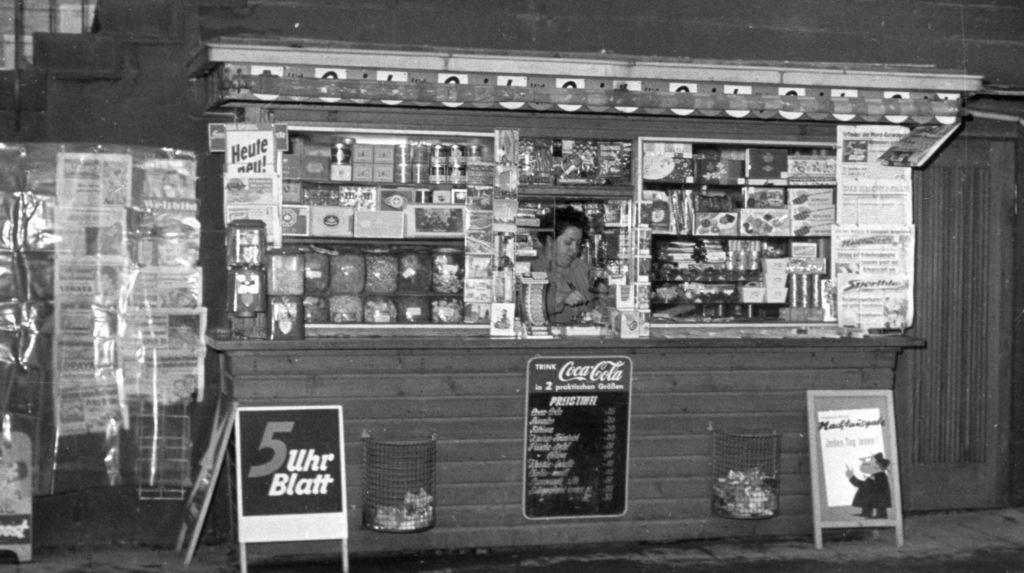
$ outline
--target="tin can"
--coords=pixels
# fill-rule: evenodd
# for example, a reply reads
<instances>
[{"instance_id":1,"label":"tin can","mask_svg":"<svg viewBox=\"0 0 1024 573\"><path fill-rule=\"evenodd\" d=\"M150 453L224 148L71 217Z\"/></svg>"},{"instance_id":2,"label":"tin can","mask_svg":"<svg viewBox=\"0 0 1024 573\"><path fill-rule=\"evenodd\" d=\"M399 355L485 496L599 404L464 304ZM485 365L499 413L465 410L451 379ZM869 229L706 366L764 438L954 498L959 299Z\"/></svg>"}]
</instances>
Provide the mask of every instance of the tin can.
<instances>
[{"instance_id":1,"label":"tin can","mask_svg":"<svg viewBox=\"0 0 1024 573\"><path fill-rule=\"evenodd\" d=\"M822 283L820 274L814 274L810 276L810 291L809 306L813 308L822 308Z\"/></svg>"},{"instance_id":2,"label":"tin can","mask_svg":"<svg viewBox=\"0 0 1024 573\"><path fill-rule=\"evenodd\" d=\"M272 295L302 295L304 287L304 268L303 255L296 250L274 249L267 253L268 261L267 294Z\"/></svg>"},{"instance_id":3,"label":"tin can","mask_svg":"<svg viewBox=\"0 0 1024 573\"><path fill-rule=\"evenodd\" d=\"M331 164L352 164L352 154L353 146L355 142L354 138L347 137L336 140L331 149Z\"/></svg>"},{"instance_id":4,"label":"tin can","mask_svg":"<svg viewBox=\"0 0 1024 573\"><path fill-rule=\"evenodd\" d=\"M432 145L430 155L430 164L445 165L450 164L451 158L451 146L441 143Z\"/></svg>"},{"instance_id":5,"label":"tin can","mask_svg":"<svg viewBox=\"0 0 1024 573\"><path fill-rule=\"evenodd\" d=\"M412 154L411 163L417 163L427 164L430 162L431 148L430 144L423 142L419 142L411 144L412 150Z\"/></svg>"},{"instance_id":6,"label":"tin can","mask_svg":"<svg viewBox=\"0 0 1024 573\"><path fill-rule=\"evenodd\" d=\"M352 138L341 138L334 143L331 150L331 162L329 172L329 179L333 181L351 181L353 176L352 155L353 146L356 141Z\"/></svg>"},{"instance_id":7,"label":"tin can","mask_svg":"<svg viewBox=\"0 0 1024 573\"><path fill-rule=\"evenodd\" d=\"M477 164L483 162L483 146L478 144L470 144L466 146L466 164Z\"/></svg>"},{"instance_id":8,"label":"tin can","mask_svg":"<svg viewBox=\"0 0 1024 573\"><path fill-rule=\"evenodd\" d=\"M428 183L433 184L441 184L450 183L451 181L452 166L448 164L439 164L431 163L429 167Z\"/></svg>"},{"instance_id":9,"label":"tin can","mask_svg":"<svg viewBox=\"0 0 1024 573\"><path fill-rule=\"evenodd\" d=\"M396 162L394 166L394 182L399 183L414 183L413 176L413 171L414 165L411 163L398 163Z\"/></svg>"},{"instance_id":10,"label":"tin can","mask_svg":"<svg viewBox=\"0 0 1024 573\"><path fill-rule=\"evenodd\" d=\"M414 160L413 155L414 145L407 143L400 143L395 145L394 150L394 161L396 165L401 164L411 164Z\"/></svg>"},{"instance_id":11,"label":"tin can","mask_svg":"<svg viewBox=\"0 0 1024 573\"><path fill-rule=\"evenodd\" d=\"M467 164L466 147L458 144L452 144L451 148L449 161L450 165L449 182L453 184L466 184Z\"/></svg>"},{"instance_id":12,"label":"tin can","mask_svg":"<svg viewBox=\"0 0 1024 573\"><path fill-rule=\"evenodd\" d=\"M418 184L424 184L429 183L429 163L413 163L412 168L411 183Z\"/></svg>"}]
</instances>

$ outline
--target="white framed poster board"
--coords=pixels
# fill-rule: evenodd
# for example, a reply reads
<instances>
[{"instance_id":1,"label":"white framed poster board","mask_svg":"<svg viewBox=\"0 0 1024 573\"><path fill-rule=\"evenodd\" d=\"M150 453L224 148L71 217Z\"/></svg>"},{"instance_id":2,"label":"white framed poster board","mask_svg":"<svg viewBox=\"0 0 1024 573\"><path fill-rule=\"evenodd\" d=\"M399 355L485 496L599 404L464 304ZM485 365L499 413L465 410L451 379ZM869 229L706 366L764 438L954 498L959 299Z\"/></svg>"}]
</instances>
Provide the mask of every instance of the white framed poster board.
<instances>
[{"instance_id":1,"label":"white framed poster board","mask_svg":"<svg viewBox=\"0 0 1024 573\"><path fill-rule=\"evenodd\" d=\"M897 547L903 545L903 524L893 397L891 390L853 390L849 391L807 391L809 454L811 463L815 545L820 549L823 545L822 530L826 528L869 528L894 527Z\"/></svg>"},{"instance_id":2,"label":"white framed poster board","mask_svg":"<svg viewBox=\"0 0 1024 573\"><path fill-rule=\"evenodd\" d=\"M235 424L236 483L239 551L242 573L246 572L246 543L265 542L329 540L342 540L343 571L348 571L348 522L346 493L342 406L242 406L238 408Z\"/></svg>"}]
</instances>

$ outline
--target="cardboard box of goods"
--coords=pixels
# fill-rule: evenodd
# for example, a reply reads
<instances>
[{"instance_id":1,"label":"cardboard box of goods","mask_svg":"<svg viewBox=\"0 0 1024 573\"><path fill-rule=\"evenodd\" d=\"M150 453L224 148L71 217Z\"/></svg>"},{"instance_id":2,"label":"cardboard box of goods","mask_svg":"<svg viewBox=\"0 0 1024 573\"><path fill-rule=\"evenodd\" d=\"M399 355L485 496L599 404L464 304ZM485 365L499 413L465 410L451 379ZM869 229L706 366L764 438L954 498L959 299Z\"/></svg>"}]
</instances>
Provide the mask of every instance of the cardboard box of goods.
<instances>
[{"instance_id":1,"label":"cardboard box of goods","mask_svg":"<svg viewBox=\"0 0 1024 573\"><path fill-rule=\"evenodd\" d=\"M766 290L766 298L764 302L774 304L781 304L787 302L788 294L788 287L768 287Z\"/></svg>"},{"instance_id":2,"label":"cardboard box of goods","mask_svg":"<svg viewBox=\"0 0 1024 573\"><path fill-rule=\"evenodd\" d=\"M830 187L789 187L787 190L787 205L808 207L812 209L833 206L834 204L834 188Z\"/></svg>"},{"instance_id":3,"label":"cardboard box of goods","mask_svg":"<svg viewBox=\"0 0 1024 573\"><path fill-rule=\"evenodd\" d=\"M390 145L375 145L373 148L373 163L380 165L394 165L394 146Z\"/></svg>"},{"instance_id":4,"label":"cardboard box of goods","mask_svg":"<svg viewBox=\"0 0 1024 573\"><path fill-rule=\"evenodd\" d=\"M352 163L354 164L358 163L371 164L374 162L374 145L365 143L354 143L352 147Z\"/></svg>"},{"instance_id":5,"label":"cardboard box of goods","mask_svg":"<svg viewBox=\"0 0 1024 573\"><path fill-rule=\"evenodd\" d=\"M739 226L739 215L734 212L696 212L695 217L694 234L706 236L733 235L738 234Z\"/></svg>"},{"instance_id":6,"label":"cardboard box of goods","mask_svg":"<svg viewBox=\"0 0 1024 573\"><path fill-rule=\"evenodd\" d=\"M353 233L353 218L355 211L351 207L329 206L311 206L310 211L310 234L315 237L351 237Z\"/></svg>"},{"instance_id":7,"label":"cardboard box of goods","mask_svg":"<svg viewBox=\"0 0 1024 573\"><path fill-rule=\"evenodd\" d=\"M374 174L374 165L371 163L358 163L352 165L352 181L361 182L372 182Z\"/></svg>"},{"instance_id":8,"label":"cardboard box of goods","mask_svg":"<svg viewBox=\"0 0 1024 573\"><path fill-rule=\"evenodd\" d=\"M280 212L280 219L282 235L308 236L310 232L310 207L303 205L282 205Z\"/></svg>"},{"instance_id":9,"label":"cardboard box of goods","mask_svg":"<svg viewBox=\"0 0 1024 573\"><path fill-rule=\"evenodd\" d=\"M748 179L759 180L779 180L787 178L788 160L788 150L783 148L762 148L747 148L746 153L746 175Z\"/></svg>"},{"instance_id":10,"label":"cardboard box of goods","mask_svg":"<svg viewBox=\"0 0 1024 573\"><path fill-rule=\"evenodd\" d=\"M362 238L405 238L405 223L404 212L396 211L356 211L354 217L354 236Z\"/></svg>"},{"instance_id":11,"label":"cardboard box of goods","mask_svg":"<svg viewBox=\"0 0 1024 573\"><path fill-rule=\"evenodd\" d=\"M806 236L830 236L832 227L835 223L835 206L830 206L813 208L804 206L790 206L791 216L792 235L797 237Z\"/></svg>"},{"instance_id":12,"label":"cardboard box of goods","mask_svg":"<svg viewBox=\"0 0 1024 573\"><path fill-rule=\"evenodd\" d=\"M791 219L789 210L785 208L773 209L756 209L746 208L739 211L740 226L739 230L741 236L789 236L791 232Z\"/></svg>"},{"instance_id":13,"label":"cardboard box of goods","mask_svg":"<svg viewBox=\"0 0 1024 573\"><path fill-rule=\"evenodd\" d=\"M308 180L328 180L330 172L330 159L322 157L312 157L307 155L302 158L302 171L301 178Z\"/></svg>"},{"instance_id":14,"label":"cardboard box of goods","mask_svg":"<svg viewBox=\"0 0 1024 573\"><path fill-rule=\"evenodd\" d=\"M765 286L757 284L751 285L742 285L740 288L740 303L757 304L766 302L767 290Z\"/></svg>"}]
</instances>

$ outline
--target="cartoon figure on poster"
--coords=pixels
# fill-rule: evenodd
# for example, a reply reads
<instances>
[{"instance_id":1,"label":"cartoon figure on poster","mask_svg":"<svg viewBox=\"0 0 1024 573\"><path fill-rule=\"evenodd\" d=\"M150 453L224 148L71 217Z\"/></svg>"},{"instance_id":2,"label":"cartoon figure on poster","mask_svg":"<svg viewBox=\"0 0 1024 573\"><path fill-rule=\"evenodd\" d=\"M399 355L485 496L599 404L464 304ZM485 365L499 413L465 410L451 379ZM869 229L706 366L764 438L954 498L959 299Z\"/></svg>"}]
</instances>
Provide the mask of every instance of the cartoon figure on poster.
<instances>
[{"instance_id":1,"label":"cartoon figure on poster","mask_svg":"<svg viewBox=\"0 0 1024 573\"><path fill-rule=\"evenodd\" d=\"M887 509L891 504L886 471L890 461L882 457L880 461L874 457L877 453L886 451L883 434L885 422L878 407L842 410L830 410L818 412L817 424L828 507L858 507L865 515L879 509ZM860 473L855 473L854 468L860 469ZM886 517L883 512L877 517Z\"/></svg>"},{"instance_id":2,"label":"cartoon figure on poster","mask_svg":"<svg viewBox=\"0 0 1024 573\"><path fill-rule=\"evenodd\" d=\"M888 510L891 506L891 491L887 471L890 465L890 460L886 459L882 453L878 452L871 456L863 458L859 467L859 472L867 477L861 479L851 467L847 468L845 475L857 490L852 502L853 507L861 509L857 516L871 518L888 518Z\"/></svg>"}]
</instances>

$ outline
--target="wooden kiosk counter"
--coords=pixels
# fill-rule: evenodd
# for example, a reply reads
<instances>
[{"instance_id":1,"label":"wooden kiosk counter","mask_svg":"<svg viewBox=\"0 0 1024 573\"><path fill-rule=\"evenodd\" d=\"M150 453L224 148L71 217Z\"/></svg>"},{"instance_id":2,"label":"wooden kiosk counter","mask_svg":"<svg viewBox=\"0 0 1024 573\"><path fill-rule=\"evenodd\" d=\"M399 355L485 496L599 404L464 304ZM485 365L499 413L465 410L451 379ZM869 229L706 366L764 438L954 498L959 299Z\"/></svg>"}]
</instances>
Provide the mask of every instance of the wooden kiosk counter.
<instances>
[{"instance_id":1,"label":"wooden kiosk counter","mask_svg":"<svg viewBox=\"0 0 1024 573\"><path fill-rule=\"evenodd\" d=\"M219 356L222 392L245 406L342 406L349 532L353 553L803 534L812 532L814 507L807 429L808 390L893 390L898 355L924 342L903 336L914 320L915 250L913 168L921 165L958 129L963 95L980 87L982 79L948 71L869 65L776 65L517 53L465 53L371 49L342 44L226 37L206 44L190 65L214 112L231 111L236 123L210 123L210 151L225 153L223 194L227 257L204 268L206 285L229 292L230 327L208 344ZM589 291L604 307L575 326L603 328L586 336L550 336L544 292L559 269L538 269L565 208L581 211L590 222L578 258L590 261ZM373 440L431 441L431 487L401 490L392 506L366 503L382 473L363 460Z\"/></svg>"},{"instance_id":2,"label":"wooden kiosk counter","mask_svg":"<svg viewBox=\"0 0 1024 573\"><path fill-rule=\"evenodd\" d=\"M244 405L341 404L344 409L351 550L356 553L588 543L810 534L813 525L806 417L807 389L892 389L895 361L903 348L922 345L920 341L901 337L853 338L658 338L646 339L495 340L476 336L323 338L288 342L208 340L220 360L225 391ZM533 520L524 515L524 454L526 450L527 366L531 358L546 357L628 357L632 363L632 392L628 420L628 459L625 463L626 506L623 515ZM373 531L362 526L363 475L361 437L366 431L406 438L436 437L436 525L416 534L397 535ZM730 519L712 513L712 432L777 432L781 446L777 515L769 519Z\"/></svg>"}]
</instances>

